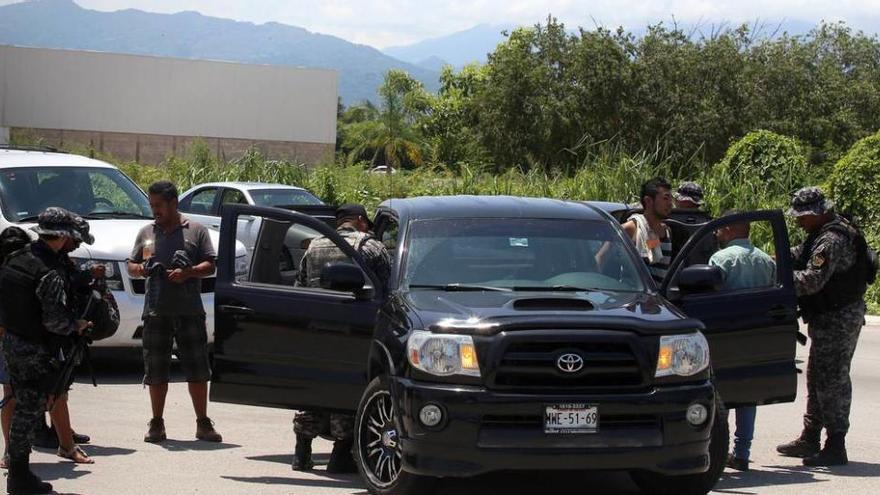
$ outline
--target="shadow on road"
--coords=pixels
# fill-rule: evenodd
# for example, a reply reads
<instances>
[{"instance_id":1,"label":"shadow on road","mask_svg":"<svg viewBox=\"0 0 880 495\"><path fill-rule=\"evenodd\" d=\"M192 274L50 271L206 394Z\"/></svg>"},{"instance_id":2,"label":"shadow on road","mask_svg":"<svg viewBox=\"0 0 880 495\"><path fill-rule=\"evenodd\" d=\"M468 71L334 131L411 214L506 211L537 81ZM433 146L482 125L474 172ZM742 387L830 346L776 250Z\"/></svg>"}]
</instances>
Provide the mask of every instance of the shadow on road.
<instances>
[{"instance_id":1,"label":"shadow on road","mask_svg":"<svg viewBox=\"0 0 880 495\"><path fill-rule=\"evenodd\" d=\"M90 457L101 457L118 456L129 455L137 452L137 450L117 447L111 447L89 444L80 445Z\"/></svg>"},{"instance_id":2,"label":"shadow on road","mask_svg":"<svg viewBox=\"0 0 880 495\"><path fill-rule=\"evenodd\" d=\"M246 457L247 460L266 462L270 462L289 465L292 463L293 457L292 453L290 454L281 454L269 455ZM329 460L329 454L313 454L312 457L313 462L317 465L326 464Z\"/></svg>"},{"instance_id":3,"label":"shadow on road","mask_svg":"<svg viewBox=\"0 0 880 495\"><path fill-rule=\"evenodd\" d=\"M336 489L343 488L364 488L361 482L357 475L339 476L325 475L320 471L315 471L311 473L309 478L296 477L296 473L292 473L290 477L274 477L270 476L256 477L221 476L224 479L245 483L265 485L283 485L303 487L315 487Z\"/></svg>"},{"instance_id":4,"label":"shadow on road","mask_svg":"<svg viewBox=\"0 0 880 495\"><path fill-rule=\"evenodd\" d=\"M493 473L468 479L444 479L437 487L436 495L484 495L488 493L503 493L507 495L533 495L537 493L572 493L572 487L590 487L587 491L591 495L635 495L640 493L625 472L575 472L563 471L551 472L544 471L540 472L507 472Z\"/></svg>"},{"instance_id":5,"label":"shadow on road","mask_svg":"<svg viewBox=\"0 0 880 495\"><path fill-rule=\"evenodd\" d=\"M830 474L836 477L876 477L880 476L880 464L863 462L850 461L848 465L823 468L819 468L803 466L765 466L771 469L801 473L805 474L814 473Z\"/></svg>"},{"instance_id":6,"label":"shadow on road","mask_svg":"<svg viewBox=\"0 0 880 495\"><path fill-rule=\"evenodd\" d=\"M180 451L210 451L225 450L237 448L241 448L241 445L226 443L213 443L200 440L179 440L169 439L155 445L157 445L169 451L175 452Z\"/></svg>"},{"instance_id":7,"label":"shadow on road","mask_svg":"<svg viewBox=\"0 0 880 495\"><path fill-rule=\"evenodd\" d=\"M505 495L532 495L543 492L569 492L573 486L590 487L589 494L594 495L635 495L639 493L625 472L609 472L575 473L562 471L558 472L501 472L465 479L452 479L442 480L436 487L436 495L484 495L488 493L505 493ZM223 476L224 479L253 484L330 488L365 488L357 475L336 476L317 470L307 474L291 472L290 477L247 477ZM247 458L254 461L290 463L290 455L268 455Z\"/></svg>"},{"instance_id":8,"label":"shadow on road","mask_svg":"<svg viewBox=\"0 0 880 495\"><path fill-rule=\"evenodd\" d=\"M880 464L860 462L850 462L849 465L830 468L813 468L805 466L763 466L745 473L735 473L727 472L716 486L715 491L720 493L737 494L751 494L758 493L757 489L767 486L777 486L803 484L822 483L830 481L826 479L816 479L815 474L832 475L836 477L859 477L868 478L880 476ZM755 489L752 491L741 491L745 489Z\"/></svg>"},{"instance_id":9,"label":"shadow on road","mask_svg":"<svg viewBox=\"0 0 880 495\"><path fill-rule=\"evenodd\" d=\"M803 484L808 484L828 481L826 480L816 479L813 472L799 470L790 466L762 466L767 469L753 468L747 472L725 472L713 491L721 493L736 494L746 494L759 493L755 491L739 491L748 488L755 489L768 486L777 486Z\"/></svg>"},{"instance_id":10,"label":"shadow on road","mask_svg":"<svg viewBox=\"0 0 880 495\"><path fill-rule=\"evenodd\" d=\"M31 467L32 471L45 481L52 481L62 479L77 479L92 473L89 469L94 465L78 465L72 462L60 461L56 463L40 463L42 462L31 463Z\"/></svg>"}]
</instances>

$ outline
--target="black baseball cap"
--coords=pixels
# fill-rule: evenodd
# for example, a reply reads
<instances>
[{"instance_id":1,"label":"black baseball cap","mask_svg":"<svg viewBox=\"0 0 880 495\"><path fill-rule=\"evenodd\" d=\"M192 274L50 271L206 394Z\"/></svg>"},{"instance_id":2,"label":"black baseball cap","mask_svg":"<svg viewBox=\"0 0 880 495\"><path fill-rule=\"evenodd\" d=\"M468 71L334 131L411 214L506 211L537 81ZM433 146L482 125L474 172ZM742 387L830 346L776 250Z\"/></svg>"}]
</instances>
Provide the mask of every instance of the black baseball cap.
<instances>
[{"instance_id":1,"label":"black baseball cap","mask_svg":"<svg viewBox=\"0 0 880 495\"><path fill-rule=\"evenodd\" d=\"M370 220L364 205L353 203L347 203L338 207L336 211L336 218L337 222L347 219L354 219L361 217L366 221L371 229L373 225Z\"/></svg>"}]
</instances>

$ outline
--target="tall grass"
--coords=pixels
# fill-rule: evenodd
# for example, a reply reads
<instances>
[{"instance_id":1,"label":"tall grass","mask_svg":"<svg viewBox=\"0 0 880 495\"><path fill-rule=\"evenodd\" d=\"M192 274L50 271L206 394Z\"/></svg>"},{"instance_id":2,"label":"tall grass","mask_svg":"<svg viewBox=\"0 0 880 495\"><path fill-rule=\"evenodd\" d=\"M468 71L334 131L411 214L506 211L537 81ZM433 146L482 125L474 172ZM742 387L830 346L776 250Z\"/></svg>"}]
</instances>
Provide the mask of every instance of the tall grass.
<instances>
[{"instance_id":1,"label":"tall grass","mask_svg":"<svg viewBox=\"0 0 880 495\"><path fill-rule=\"evenodd\" d=\"M460 165L454 170L441 166L425 166L418 169L390 174L372 174L361 164L350 165L341 160L310 168L295 162L268 160L256 149L248 150L242 157L225 163L203 143L197 142L182 156L169 156L160 166L149 166L132 162L119 162L108 156L95 156L114 163L144 189L158 179L171 180L182 191L200 183L230 181L270 182L304 187L329 204L362 203L371 211L386 199L425 196L470 194L477 195L504 195L631 203L637 201L640 184L651 177L663 176L675 185L682 180L696 180L705 187L709 207L715 215L730 207L744 210L786 207L793 184L787 171L779 179L730 173L722 167L705 165L694 167L701 171L698 177L675 177L672 171L681 169L657 152L632 155L611 144L597 145L575 168L573 173L546 173L536 167L526 171L513 167L500 174L478 167ZM758 225L752 232L753 242L770 250L773 236L768 225ZM869 306L873 314L880 314L880 283L869 291ZM804 233L794 225L788 225L792 244L800 241ZM95 155L94 150L74 149L77 153ZM811 176L811 181L819 184L821 178Z\"/></svg>"}]
</instances>

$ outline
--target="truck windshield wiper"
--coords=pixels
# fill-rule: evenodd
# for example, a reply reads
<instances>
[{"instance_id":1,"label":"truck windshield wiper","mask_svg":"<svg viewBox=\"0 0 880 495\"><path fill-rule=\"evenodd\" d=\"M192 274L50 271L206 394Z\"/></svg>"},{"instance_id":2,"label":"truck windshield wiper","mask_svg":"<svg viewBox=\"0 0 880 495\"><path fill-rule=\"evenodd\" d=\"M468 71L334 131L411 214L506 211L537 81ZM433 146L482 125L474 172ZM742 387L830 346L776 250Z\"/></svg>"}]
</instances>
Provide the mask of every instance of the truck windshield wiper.
<instances>
[{"instance_id":1,"label":"truck windshield wiper","mask_svg":"<svg viewBox=\"0 0 880 495\"><path fill-rule=\"evenodd\" d=\"M18 219L18 222L23 223L27 223L34 222L38 221L38 215L32 215L30 216L29 216Z\"/></svg>"},{"instance_id":2,"label":"truck windshield wiper","mask_svg":"<svg viewBox=\"0 0 880 495\"><path fill-rule=\"evenodd\" d=\"M566 285L555 285L553 286L515 286L511 289L518 291L554 292L593 292L599 289L581 287Z\"/></svg>"},{"instance_id":3,"label":"truck windshield wiper","mask_svg":"<svg viewBox=\"0 0 880 495\"><path fill-rule=\"evenodd\" d=\"M441 285L435 285L415 284L409 285L409 288L438 289L451 292L460 291L499 291L508 292L512 290L508 288L489 286L454 283Z\"/></svg>"},{"instance_id":4,"label":"truck windshield wiper","mask_svg":"<svg viewBox=\"0 0 880 495\"><path fill-rule=\"evenodd\" d=\"M143 219L151 219L154 217L147 216L137 213L122 211L93 211L84 216L87 218L112 217L132 218Z\"/></svg>"}]
</instances>

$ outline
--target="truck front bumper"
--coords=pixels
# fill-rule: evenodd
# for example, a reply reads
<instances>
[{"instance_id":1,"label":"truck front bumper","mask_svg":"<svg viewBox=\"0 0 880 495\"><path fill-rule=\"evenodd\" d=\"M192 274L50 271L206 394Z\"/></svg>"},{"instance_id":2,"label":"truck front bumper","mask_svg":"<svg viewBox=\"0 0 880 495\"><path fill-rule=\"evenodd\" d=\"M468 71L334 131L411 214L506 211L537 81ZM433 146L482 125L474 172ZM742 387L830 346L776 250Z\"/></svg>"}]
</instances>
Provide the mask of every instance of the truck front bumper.
<instances>
[{"instance_id":1,"label":"truck front bumper","mask_svg":"<svg viewBox=\"0 0 880 495\"><path fill-rule=\"evenodd\" d=\"M680 386L658 387L642 393L597 395L541 395L492 391L482 387L426 383L398 377L391 380L401 420L401 443L404 469L417 474L442 477L466 477L499 470L645 470L668 475L681 475L705 472L709 466L708 450L715 409L715 390L710 382ZM549 434L544 432L543 417L545 405L580 403L598 407L599 428L595 433L575 434ZM419 410L429 404L440 406L444 418L437 427L428 428L419 421ZM697 428L686 420L687 408L694 403L705 405L710 418Z\"/></svg>"}]
</instances>

